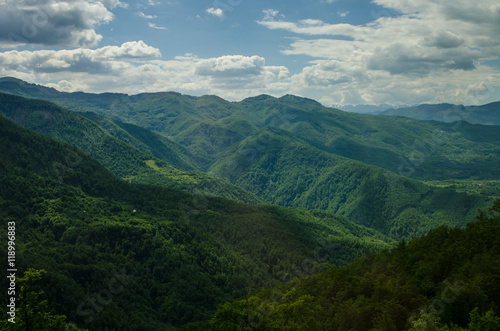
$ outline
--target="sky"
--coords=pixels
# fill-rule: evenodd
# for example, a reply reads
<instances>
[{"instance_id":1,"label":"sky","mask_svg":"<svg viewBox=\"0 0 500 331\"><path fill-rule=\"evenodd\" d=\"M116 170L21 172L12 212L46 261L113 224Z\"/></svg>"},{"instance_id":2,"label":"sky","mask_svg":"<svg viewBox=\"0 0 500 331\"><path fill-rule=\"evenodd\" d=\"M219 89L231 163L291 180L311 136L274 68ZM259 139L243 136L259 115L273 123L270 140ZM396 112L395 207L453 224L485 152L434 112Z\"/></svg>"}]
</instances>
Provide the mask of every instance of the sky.
<instances>
[{"instance_id":1,"label":"sky","mask_svg":"<svg viewBox=\"0 0 500 331\"><path fill-rule=\"evenodd\" d=\"M263 1L257 0L36 0L0 0L0 77L9 76L67 91L140 93L147 92L174 91L195 96L211 94L233 101L261 94L279 96L291 94L314 99L328 106L359 105L363 104L401 106L424 103L483 104L500 100L500 2L496 0L288 0Z\"/></svg>"}]
</instances>

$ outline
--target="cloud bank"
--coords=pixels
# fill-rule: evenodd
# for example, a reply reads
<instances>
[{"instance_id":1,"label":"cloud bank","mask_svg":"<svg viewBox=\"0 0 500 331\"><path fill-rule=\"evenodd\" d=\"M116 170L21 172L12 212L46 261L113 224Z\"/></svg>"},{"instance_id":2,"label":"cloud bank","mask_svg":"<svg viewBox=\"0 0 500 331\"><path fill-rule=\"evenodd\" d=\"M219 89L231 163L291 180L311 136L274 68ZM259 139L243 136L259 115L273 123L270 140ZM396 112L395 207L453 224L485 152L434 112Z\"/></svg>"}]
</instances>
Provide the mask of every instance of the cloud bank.
<instances>
[{"instance_id":1,"label":"cloud bank","mask_svg":"<svg viewBox=\"0 0 500 331\"><path fill-rule=\"evenodd\" d=\"M383 9L373 13L373 21L363 25L342 23L334 24L313 18L291 21L274 8L261 10L262 19L256 22L270 33L277 30L287 35L277 47L285 57L306 56L311 60L292 74L287 67L266 65L266 59L258 54L252 55L231 54L210 58L199 58L191 53L164 60L159 49L140 41L130 41L119 45L97 47L102 38L96 31L97 27L114 19L112 9L124 5L117 0L97 1L75 0L30 0L19 1L8 0L0 3L0 46L4 48L21 45L58 46L51 50L9 50L0 53L0 76L11 76L51 86L65 91L114 92L134 93L172 90L194 95L213 94L232 100L240 100L249 96L265 93L278 96L289 93L316 99L325 104L405 104L449 102L471 104L480 103L494 93L500 96L500 74L498 67L489 64L500 59L500 4L491 0L464 1L396 0L372 0ZM207 14L222 18L224 11L209 7ZM150 19L155 16L137 12L140 17ZM162 29L149 21L151 28Z\"/></svg>"},{"instance_id":2,"label":"cloud bank","mask_svg":"<svg viewBox=\"0 0 500 331\"><path fill-rule=\"evenodd\" d=\"M103 37L94 30L100 25L110 22L114 17L110 10L122 4L117 0L95 1L77 0L6 0L0 4L0 46L8 46L24 44L30 44L50 46L65 46L88 47L96 46Z\"/></svg>"}]
</instances>

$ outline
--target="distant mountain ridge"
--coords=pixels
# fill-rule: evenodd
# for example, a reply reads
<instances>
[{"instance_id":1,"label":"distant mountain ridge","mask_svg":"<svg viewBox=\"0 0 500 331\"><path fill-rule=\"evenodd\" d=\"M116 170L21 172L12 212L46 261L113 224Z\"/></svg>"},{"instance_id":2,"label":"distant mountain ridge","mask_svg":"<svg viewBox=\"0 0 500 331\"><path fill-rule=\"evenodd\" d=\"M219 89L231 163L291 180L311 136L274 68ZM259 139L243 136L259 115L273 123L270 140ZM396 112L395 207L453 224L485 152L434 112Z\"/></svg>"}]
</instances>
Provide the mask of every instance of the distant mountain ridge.
<instances>
[{"instance_id":1,"label":"distant mountain ridge","mask_svg":"<svg viewBox=\"0 0 500 331\"><path fill-rule=\"evenodd\" d=\"M250 136L257 134L266 126L276 127L295 134L316 148L390 170L394 172L401 172L401 167L410 165L412 178L429 180L470 177L474 175L485 178L484 171L491 173L488 178L500 178L500 171L494 172L500 160L491 153L500 142L500 132L494 127L483 127L480 132L466 123L455 125L408 120L402 118L351 113L325 107L313 100L289 95L278 98L266 95L251 97L238 102L230 102L215 96L193 97L174 92L146 93L131 96L124 94L111 93L95 94L78 92L74 93L58 92L54 89L27 83L13 78L2 78L0 82L0 92L52 101L71 110L82 112L93 112L156 132L179 144L202 161L197 162L201 170L207 171L217 159L219 154ZM476 171L474 156L467 151L471 142L482 142L491 157L480 161L482 170ZM423 153L425 157L412 160ZM485 142L484 135L489 136ZM487 147L484 143L493 144Z\"/></svg>"},{"instance_id":2,"label":"distant mountain ridge","mask_svg":"<svg viewBox=\"0 0 500 331\"><path fill-rule=\"evenodd\" d=\"M332 105L332 107L340 109L344 111L365 114L378 114L388 109L390 109L394 107L392 106L387 104L375 105L371 105L362 104L358 105Z\"/></svg>"},{"instance_id":3,"label":"distant mountain ridge","mask_svg":"<svg viewBox=\"0 0 500 331\"><path fill-rule=\"evenodd\" d=\"M431 120L449 123L460 121L466 121L472 124L495 125L500 125L500 101L478 106L470 106L447 104L448 103L438 104L422 104L417 106L394 109L388 109L380 113L380 115L393 116L403 116L421 120Z\"/></svg>"}]
</instances>

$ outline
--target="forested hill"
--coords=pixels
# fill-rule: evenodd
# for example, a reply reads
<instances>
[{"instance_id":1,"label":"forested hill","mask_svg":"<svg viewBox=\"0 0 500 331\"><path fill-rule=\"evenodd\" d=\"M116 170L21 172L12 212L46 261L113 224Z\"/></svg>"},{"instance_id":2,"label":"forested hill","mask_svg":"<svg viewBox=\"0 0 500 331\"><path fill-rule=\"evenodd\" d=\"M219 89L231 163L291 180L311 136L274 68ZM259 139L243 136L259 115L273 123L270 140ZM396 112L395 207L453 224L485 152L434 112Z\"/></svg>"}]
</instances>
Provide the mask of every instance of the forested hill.
<instances>
[{"instance_id":1,"label":"forested hill","mask_svg":"<svg viewBox=\"0 0 500 331\"><path fill-rule=\"evenodd\" d=\"M189 194L167 188L125 183L79 149L25 129L0 114L0 219L5 229L8 222L16 223L16 265L18 278L34 281L39 274L27 269L46 270L44 277L23 290L29 301L19 296L15 326L5 320L6 296L2 296L0 328L8 330L25 329L27 322L32 330L44 330L62 326L54 316L65 315L66 321L90 330L170 330L187 323L209 318L219 303L233 300L259 288L272 286L288 280L322 270L332 264L343 265L364 254L381 250L395 244L392 240L374 230L353 224L345 219L328 213L269 206L249 206L223 199ZM122 282L123 290L106 299L99 297L113 280ZM7 243L2 239L0 249L7 257ZM22 301L31 306L27 321ZM8 288L8 279L4 276L0 281L2 288Z\"/></svg>"},{"instance_id":2,"label":"forested hill","mask_svg":"<svg viewBox=\"0 0 500 331\"><path fill-rule=\"evenodd\" d=\"M478 222L469 224L464 229L440 227L408 243L402 242L395 248L362 258L345 267L334 269L291 283L254 293L246 298L219 306L216 315L208 322L198 325L200 330L238 330L250 326L252 330L350 330L473 331L491 331L500 330L500 240L500 200L496 201L489 214L480 214Z\"/></svg>"},{"instance_id":3,"label":"forested hill","mask_svg":"<svg viewBox=\"0 0 500 331\"><path fill-rule=\"evenodd\" d=\"M352 114L321 106L317 101L289 95L279 98L263 95L232 103L214 96L193 97L171 92L133 95L115 94L63 93L41 86L0 78L0 96L0 111L31 130L21 127L0 113L0 221L16 223L16 254L19 282L36 283L20 292L16 326L0 320L0 328L61 329L67 321L91 330L173 330L179 327L228 330L261 313L259 329L312 329L396 330L429 324L467 327L467 316L471 316L471 331L482 323L497 323L492 314L498 314L498 248L498 217L494 215L462 230L439 227L444 224L453 228L474 220L477 208L486 209L500 194L494 185L500 176L500 126L475 125L465 122L443 123L398 117ZM454 302L442 301L438 296L456 281L465 286ZM123 290L104 302L101 295L111 281L124 278ZM427 236L389 251L373 254L396 245L396 240L419 236L438 226ZM286 286L282 283L326 270L332 266L344 266ZM474 186L474 190L445 185L452 178ZM267 299L269 292L257 290L278 286L282 295ZM435 299L447 303L442 310L425 310ZM247 205L213 195L254 203L265 202L282 206ZM372 254L348 266L349 262L367 254ZM57 103L18 97L11 93ZM7 287L8 278L2 277L0 284ZM1 249L6 252L6 241L1 241ZM431 186L419 180L433 181Z\"/></svg>"},{"instance_id":4,"label":"forested hill","mask_svg":"<svg viewBox=\"0 0 500 331\"><path fill-rule=\"evenodd\" d=\"M173 188L191 193L202 192L207 195L223 197L242 202L254 204L263 202L252 194L233 185L221 177L211 176L196 170L197 166L196 157L177 144L158 134L134 125L121 122L93 113L77 113L63 108L47 101L28 99L11 95L0 93L0 112L22 126L76 146L97 160L117 176L129 182L151 184Z\"/></svg>"},{"instance_id":5,"label":"forested hill","mask_svg":"<svg viewBox=\"0 0 500 331\"><path fill-rule=\"evenodd\" d=\"M324 107L316 101L289 95L279 98L263 95L236 102L229 102L214 96L194 97L173 93L148 93L131 96L116 94L65 93L11 79L0 79L0 89L24 95L43 97L82 113L66 115L83 123L83 114L94 123L104 123L98 129L121 141L111 140L93 151L103 151L93 156L116 173L115 169L128 171L123 177L146 183L167 182L168 186L189 191L196 189L246 202L256 202L255 196L264 202L286 206L325 210L342 215L359 224L374 228L397 239L415 237L441 224L463 225L473 220L478 208L487 208L500 193L494 186L477 186L474 192L458 192L453 188L429 186L406 177L430 180L497 180L500 176L500 126L483 126L460 122L448 124L395 117L352 114ZM209 174L186 174L175 171L150 154L112 154L114 150L132 152L123 145L137 140L130 138L139 134L145 136L167 139L178 147L171 153L188 164ZM142 144L143 140L133 146L152 153L162 144ZM51 132L64 133L64 122L55 122L47 126L60 125ZM66 141L77 144L85 142L66 133ZM31 123L46 123L39 114ZM73 126L73 132L82 132L81 127ZM102 114L88 113L88 109Z\"/></svg>"},{"instance_id":6,"label":"forested hill","mask_svg":"<svg viewBox=\"0 0 500 331\"><path fill-rule=\"evenodd\" d=\"M215 162L220 160L219 155L247 138L258 137L264 127L283 130L328 153L346 157L377 166L417 179L433 180L455 178L493 179L500 177L500 171L496 165L500 162L500 127L475 125L466 122L446 123L413 120L409 118L348 113L335 109L324 107L316 101L289 95L279 98L263 95L246 99L239 102L229 102L215 96L194 97L173 92L149 93L134 95L111 93L96 94L88 93L66 93L42 86L31 84L12 78L0 78L0 91L12 94L52 101L71 110L82 112L90 111L142 127L161 134L180 144L193 154L204 159L200 164L205 171Z\"/></svg>"}]
</instances>

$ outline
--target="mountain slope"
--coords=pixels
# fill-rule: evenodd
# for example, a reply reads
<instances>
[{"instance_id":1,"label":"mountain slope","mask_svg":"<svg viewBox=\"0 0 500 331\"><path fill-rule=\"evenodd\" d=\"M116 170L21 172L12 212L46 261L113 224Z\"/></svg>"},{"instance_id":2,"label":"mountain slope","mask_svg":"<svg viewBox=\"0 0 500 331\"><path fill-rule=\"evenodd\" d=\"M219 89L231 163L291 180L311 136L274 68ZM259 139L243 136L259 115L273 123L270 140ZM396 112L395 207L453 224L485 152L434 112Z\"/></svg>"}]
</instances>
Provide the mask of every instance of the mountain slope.
<instances>
[{"instance_id":1,"label":"mountain slope","mask_svg":"<svg viewBox=\"0 0 500 331\"><path fill-rule=\"evenodd\" d=\"M418 180L479 179L495 179L500 177L500 170L497 166L500 162L500 127L473 125L466 122L446 123L414 120L409 118L348 113L323 106L316 101L289 95L279 98L263 95L246 99L239 102L229 102L214 96L192 97L173 92L159 93L147 93L131 96L120 94L63 93L41 86L29 84L10 78L2 78L0 82L0 91L21 94L52 101L76 111L91 111L134 124L161 134L180 144L190 152L203 160L198 163L203 171L220 159L219 155L244 139L257 134L264 127L276 128L287 131L306 141L311 145L326 152L350 158L386 169Z\"/></svg>"},{"instance_id":2,"label":"mountain slope","mask_svg":"<svg viewBox=\"0 0 500 331\"><path fill-rule=\"evenodd\" d=\"M479 177L483 179L495 179L500 175L495 164L500 162L494 155L498 150L500 142L500 128L493 126L472 125L464 122L450 124L414 120L405 118L348 113L323 107L311 100L290 96L280 98L252 99L240 103L249 112L265 109L273 110L275 114L275 125L268 121L269 126L287 131L306 141L311 145L324 151L381 167L417 179L439 179Z\"/></svg>"},{"instance_id":3,"label":"mountain slope","mask_svg":"<svg viewBox=\"0 0 500 331\"><path fill-rule=\"evenodd\" d=\"M397 238L412 237L444 222L459 225L472 221L477 208L483 208L492 201L491 196L459 193L452 189L434 188L406 179L402 176L427 180L495 180L500 178L500 126L474 125L466 122L446 123L419 121L407 118L346 113L339 110L324 107L316 101L289 95L278 98L262 95L235 102L229 102L214 96L193 97L171 92L163 93L146 93L132 96L115 94L57 93L44 87L30 85L29 89L22 89L24 85L0 79L0 89L41 95L79 111L88 109L119 118L164 135L181 145L193 155L199 156L198 167L214 175L226 177L230 182L268 202L281 205L327 210L339 213L360 224L373 227Z\"/></svg>"},{"instance_id":4,"label":"mountain slope","mask_svg":"<svg viewBox=\"0 0 500 331\"><path fill-rule=\"evenodd\" d=\"M289 274L304 275L322 269L331 263L344 264L361 255L388 247L394 241L373 230L358 226L332 214L269 206L249 206L218 198L203 197L165 188L125 183L77 148L27 130L0 115L0 218L4 225L8 222L16 222L16 267L20 273L29 268L44 269L48 272L40 286L45 293L42 299L48 299L51 311L65 316L80 327L96 330L116 329L125 330L168 330L186 323L208 318L219 303L232 300L260 287L268 287L286 280ZM111 301L102 297L113 279L123 284L123 291L113 292ZM311 262L315 268L303 270L304 262ZM6 241L1 241L1 251L6 254ZM324 255L322 251L330 251L335 248L335 254ZM8 280L4 277L0 282L4 287Z\"/></svg>"},{"instance_id":5,"label":"mountain slope","mask_svg":"<svg viewBox=\"0 0 500 331\"><path fill-rule=\"evenodd\" d=\"M313 147L299 138L285 131L273 129L264 129L259 137L265 137L266 145L259 145L259 140L252 137L227 151L211 169L211 173L226 177L235 184L274 204L306 208L327 210L342 215L355 222L378 230L399 239L418 236L441 224L463 225L473 220L478 208L485 208L493 202L492 198L473 194L459 193L451 189L433 187L395 174L389 171L328 153Z\"/></svg>"},{"instance_id":6,"label":"mountain slope","mask_svg":"<svg viewBox=\"0 0 500 331\"><path fill-rule=\"evenodd\" d=\"M221 196L235 200L254 204L261 202L258 198L236 187L223 178L212 177L199 172L181 170L175 167L191 171L196 165L195 158L181 147L162 136L136 126L119 122L94 113L75 113L48 102L37 100L31 100L0 93L0 112L12 119L19 124L43 134L77 146L90 155L98 160L117 176L134 182L159 185L191 192L203 192L209 195Z\"/></svg>"},{"instance_id":7,"label":"mountain slope","mask_svg":"<svg viewBox=\"0 0 500 331\"><path fill-rule=\"evenodd\" d=\"M365 257L345 267L331 270L291 283L279 286L271 290L262 290L243 299L219 306L217 312L210 322L198 325L200 330L237 330L250 326L256 330L448 330L500 330L500 289L498 282L500 271L500 247L498 239L500 235L500 199L493 208L497 212L489 217L482 215L477 223L469 223L465 229L441 227L431 231L423 237L413 240L407 244L403 242L396 248Z\"/></svg>"}]
</instances>

